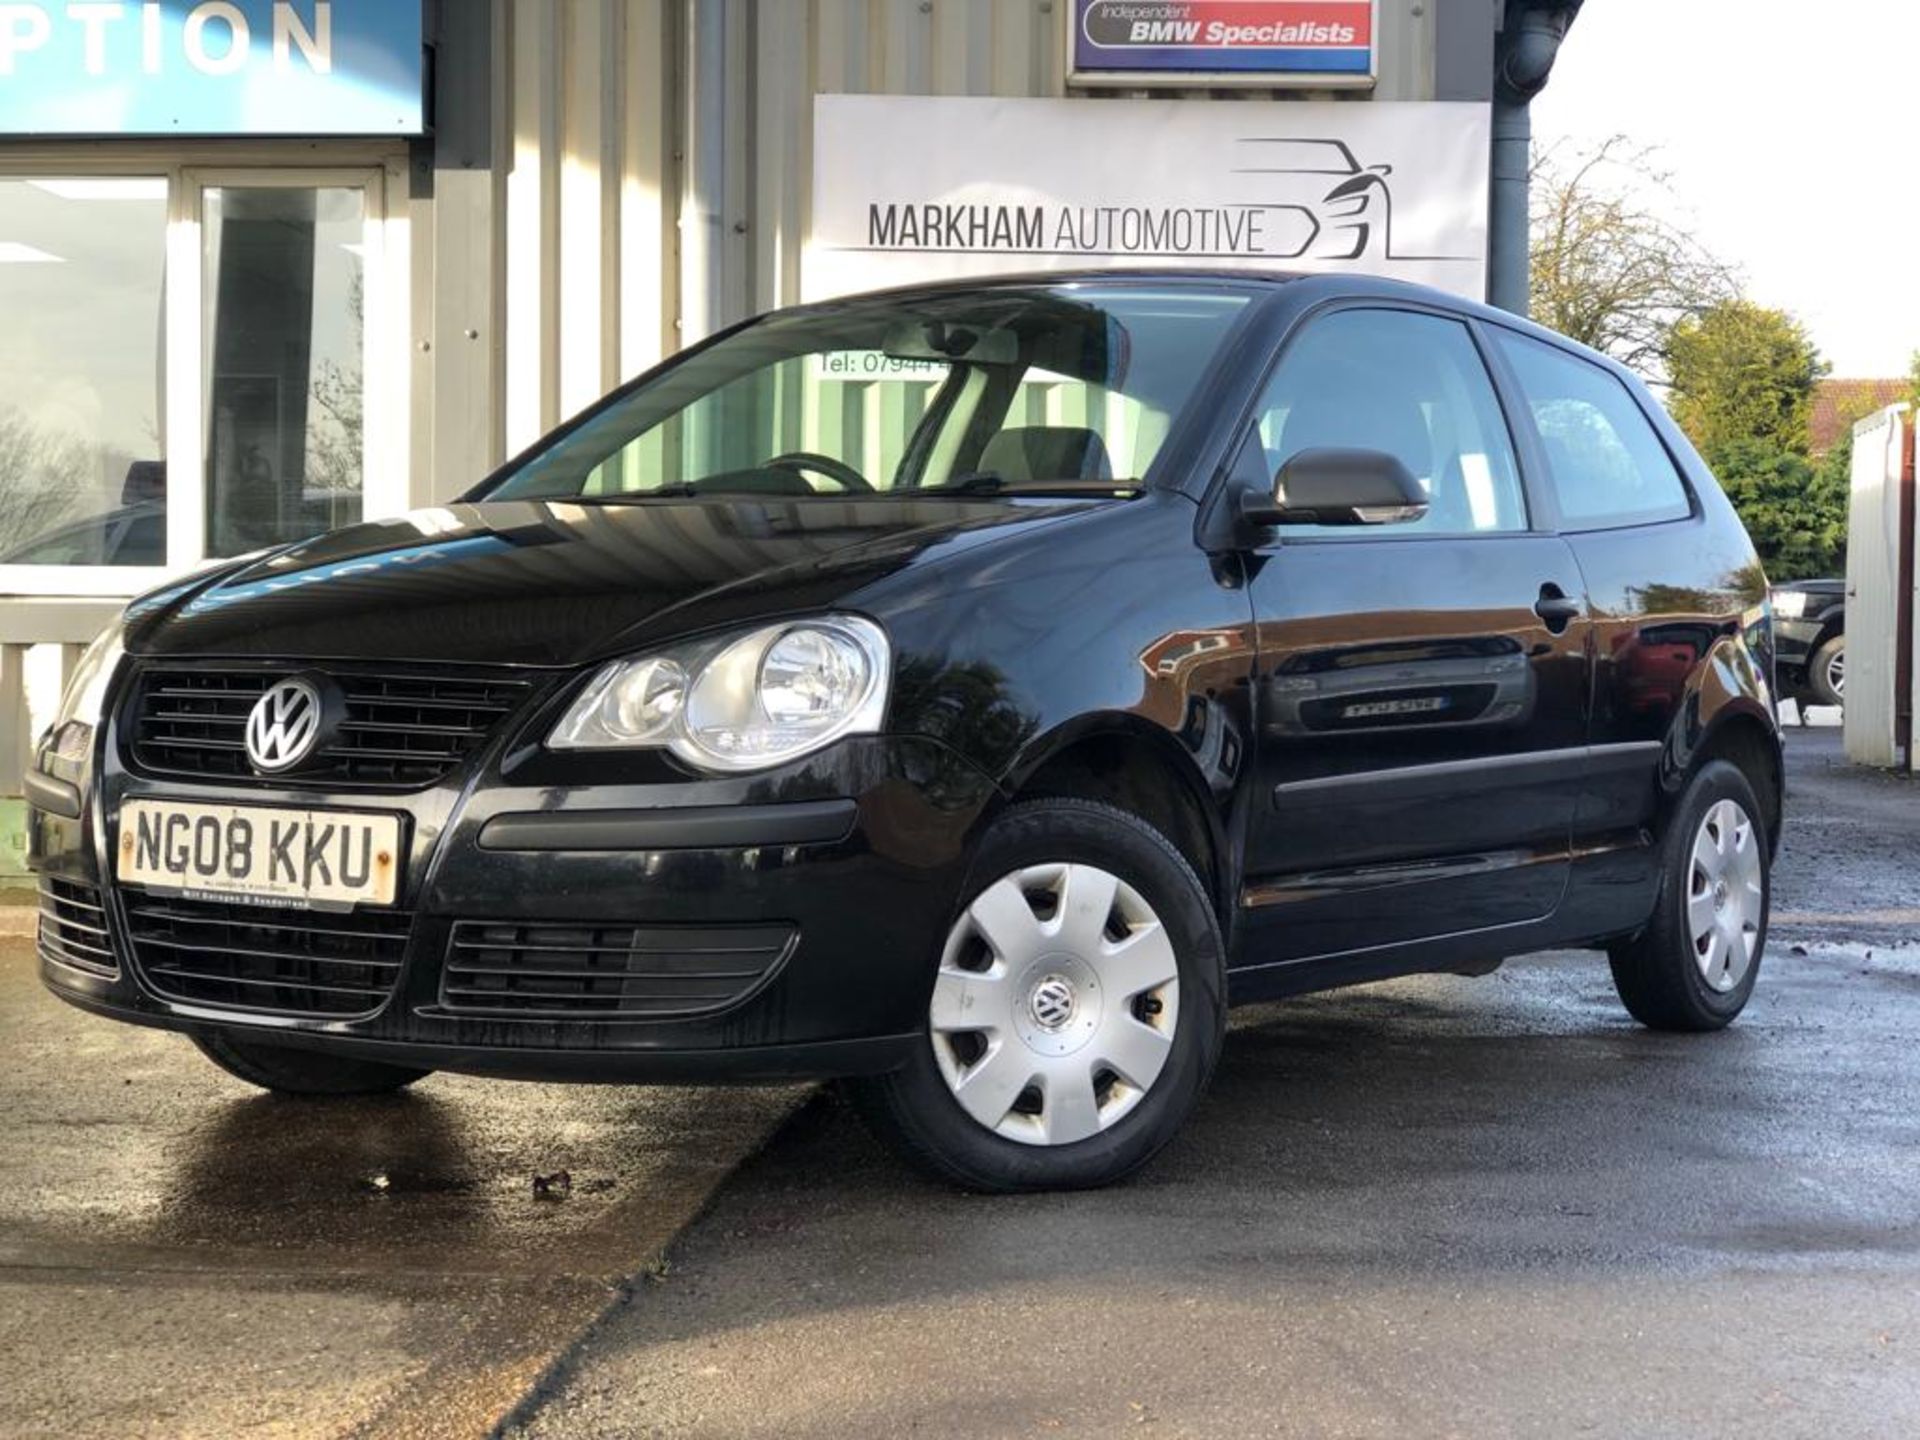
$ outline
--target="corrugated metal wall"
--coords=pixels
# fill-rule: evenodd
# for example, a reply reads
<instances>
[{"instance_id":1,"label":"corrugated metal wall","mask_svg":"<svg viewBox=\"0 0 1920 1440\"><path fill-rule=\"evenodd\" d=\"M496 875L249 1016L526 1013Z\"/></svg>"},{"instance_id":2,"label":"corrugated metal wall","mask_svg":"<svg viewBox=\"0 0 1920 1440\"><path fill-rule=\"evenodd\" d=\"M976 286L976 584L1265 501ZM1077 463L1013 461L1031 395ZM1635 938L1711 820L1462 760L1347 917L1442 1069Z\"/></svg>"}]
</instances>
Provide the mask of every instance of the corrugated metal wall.
<instances>
[{"instance_id":1,"label":"corrugated metal wall","mask_svg":"<svg viewBox=\"0 0 1920 1440\"><path fill-rule=\"evenodd\" d=\"M682 269L678 244L686 143L689 5L714 6L723 27L727 81L719 117L725 205L718 218L717 317L720 322L795 300L809 208L812 98L820 92L1042 96L1062 94L1063 0L494 0L496 150L506 167L495 205L503 284L498 303L499 387L493 442L509 454L681 344ZM1379 99L1419 99L1431 96L1434 0L1381 0ZM430 490L444 497L474 478L436 460ZM1226 100L1269 99L1267 91L1220 91ZM1145 93L1205 97L1206 91L1181 90Z\"/></svg>"}]
</instances>

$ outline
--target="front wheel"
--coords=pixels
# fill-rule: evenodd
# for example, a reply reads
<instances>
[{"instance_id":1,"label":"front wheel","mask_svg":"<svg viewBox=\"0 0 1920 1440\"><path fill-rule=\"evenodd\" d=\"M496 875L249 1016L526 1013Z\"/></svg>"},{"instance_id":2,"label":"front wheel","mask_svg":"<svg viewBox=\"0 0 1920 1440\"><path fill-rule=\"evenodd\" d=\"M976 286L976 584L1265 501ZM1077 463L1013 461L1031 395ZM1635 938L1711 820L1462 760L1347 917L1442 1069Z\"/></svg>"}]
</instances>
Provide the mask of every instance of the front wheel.
<instances>
[{"instance_id":1,"label":"front wheel","mask_svg":"<svg viewBox=\"0 0 1920 1440\"><path fill-rule=\"evenodd\" d=\"M991 1191L1085 1188L1113 1182L1146 1162L1171 1138L1199 1100L1218 1055L1224 1029L1223 945L1208 894L1182 855L1161 834L1131 814L1087 800L1045 799L1016 806L991 825L976 851L962 908L946 939L931 989L925 1041L901 1071L850 1083L853 1099L882 1138L920 1165L968 1188Z\"/></svg>"},{"instance_id":2,"label":"front wheel","mask_svg":"<svg viewBox=\"0 0 1920 1440\"><path fill-rule=\"evenodd\" d=\"M1680 799L1661 849L1661 880L1654 913L1645 931L1609 951L1618 995L1632 1016L1650 1029L1705 1032L1726 1026L1742 1011L1752 993L1764 949L1770 908L1770 858L1762 811L1743 772L1725 761L1712 761L1701 768Z\"/></svg>"},{"instance_id":3,"label":"front wheel","mask_svg":"<svg viewBox=\"0 0 1920 1440\"><path fill-rule=\"evenodd\" d=\"M398 1090L432 1073L428 1070L281 1046L221 1031L192 1036L194 1045L220 1069L259 1088L286 1096L325 1097L383 1094Z\"/></svg>"}]
</instances>

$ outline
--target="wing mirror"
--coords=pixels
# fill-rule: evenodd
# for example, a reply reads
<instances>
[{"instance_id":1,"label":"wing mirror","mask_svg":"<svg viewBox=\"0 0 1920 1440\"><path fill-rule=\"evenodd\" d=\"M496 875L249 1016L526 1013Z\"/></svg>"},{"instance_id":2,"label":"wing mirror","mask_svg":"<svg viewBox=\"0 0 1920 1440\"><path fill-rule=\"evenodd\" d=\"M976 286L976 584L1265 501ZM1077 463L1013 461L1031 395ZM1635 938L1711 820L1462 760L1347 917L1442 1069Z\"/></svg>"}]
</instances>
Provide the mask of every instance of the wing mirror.
<instances>
[{"instance_id":1,"label":"wing mirror","mask_svg":"<svg viewBox=\"0 0 1920 1440\"><path fill-rule=\"evenodd\" d=\"M1276 474L1272 496L1247 495L1243 504L1243 517L1262 526L1298 524L1361 525L1400 523L1420 519L1428 512L1430 500L1400 458L1382 451L1338 448L1317 448L1301 451L1289 459Z\"/></svg>"}]
</instances>

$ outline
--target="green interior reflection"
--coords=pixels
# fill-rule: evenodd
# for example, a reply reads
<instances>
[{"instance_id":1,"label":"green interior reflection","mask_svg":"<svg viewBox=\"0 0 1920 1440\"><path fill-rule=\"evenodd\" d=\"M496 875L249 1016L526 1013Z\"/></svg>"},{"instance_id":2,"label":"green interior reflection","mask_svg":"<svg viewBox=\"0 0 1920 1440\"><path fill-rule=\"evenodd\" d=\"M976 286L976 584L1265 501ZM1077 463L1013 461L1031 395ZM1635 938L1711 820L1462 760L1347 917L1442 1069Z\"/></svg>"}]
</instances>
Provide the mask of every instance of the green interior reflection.
<instances>
[{"instance_id":1,"label":"green interior reflection","mask_svg":"<svg viewBox=\"0 0 1920 1440\"><path fill-rule=\"evenodd\" d=\"M693 353L618 396L471 497L616 501L658 495L764 494L793 496L1037 488L1064 485L1120 490L1141 484L1204 371L1247 306L1251 292L1229 286L1061 284L936 292L842 302L772 315Z\"/></svg>"}]
</instances>

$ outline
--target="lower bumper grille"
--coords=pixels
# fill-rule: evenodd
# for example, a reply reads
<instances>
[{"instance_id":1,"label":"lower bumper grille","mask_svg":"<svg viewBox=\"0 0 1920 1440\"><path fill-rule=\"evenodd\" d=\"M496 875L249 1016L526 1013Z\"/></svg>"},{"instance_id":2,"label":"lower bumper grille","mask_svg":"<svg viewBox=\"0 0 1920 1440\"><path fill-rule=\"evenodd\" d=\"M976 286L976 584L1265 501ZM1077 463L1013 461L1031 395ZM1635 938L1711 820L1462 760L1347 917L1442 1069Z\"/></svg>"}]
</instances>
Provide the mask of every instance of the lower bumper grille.
<instances>
[{"instance_id":1,"label":"lower bumper grille","mask_svg":"<svg viewBox=\"0 0 1920 1440\"><path fill-rule=\"evenodd\" d=\"M553 1020L649 1020L693 1017L727 1008L747 997L769 979L793 947L796 932L785 924L732 928L600 926L529 923L460 922L454 928L442 981L442 1007L459 1014Z\"/></svg>"},{"instance_id":2,"label":"lower bumper grille","mask_svg":"<svg viewBox=\"0 0 1920 1440\"><path fill-rule=\"evenodd\" d=\"M376 1011L396 988L412 919L406 912L367 910L339 913L171 898L128 889L124 894L130 944L144 976L153 989L170 999L231 1009L349 1019Z\"/></svg>"},{"instance_id":3,"label":"lower bumper grille","mask_svg":"<svg viewBox=\"0 0 1920 1440\"><path fill-rule=\"evenodd\" d=\"M116 978L118 970L106 924L100 892L95 887L49 877L40 886L37 946L39 957L61 966L104 978Z\"/></svg>"}]
</instances>

